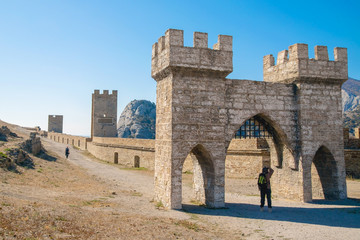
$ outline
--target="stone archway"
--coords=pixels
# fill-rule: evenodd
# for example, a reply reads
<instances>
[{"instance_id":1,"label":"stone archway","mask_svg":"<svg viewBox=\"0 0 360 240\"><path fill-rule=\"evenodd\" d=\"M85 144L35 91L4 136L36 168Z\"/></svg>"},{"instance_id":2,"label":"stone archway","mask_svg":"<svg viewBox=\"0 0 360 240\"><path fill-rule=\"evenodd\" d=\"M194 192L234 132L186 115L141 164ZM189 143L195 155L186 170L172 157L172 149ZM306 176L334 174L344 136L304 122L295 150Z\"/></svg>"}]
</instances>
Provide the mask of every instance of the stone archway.
<instances>
[{"instance_id":1,"label":"stone archway","mask_svg":"<svg viewBox=\"0 0 360 240\"><path fill-rule=\"evenodd\" d=\"M271 159L272 155L275 155L276 160L272 162L278 162L276 151L275 146L276 146L273 135L276 135L274 129L262 118L258 115L256 115L244 121L243 123L233 135L229 145L227 149L225 165L226 169L225 173L226 177L235 178L256 178L263 167L271 167Z\"/></svg>"},{"instance_id":2,"label":"stone archway","mask_svg":"<svg viewBox=\"0 0 360 240\"><path fill-rule=\"evenodd\" d=\"M270 160L265 160L264 166L269 165L279 168L287 167L296 170L298 167L298 159L294 156L296 156L295 152L290 145L288 139L286 135L279 125L268 116L263 113L259 113L252 116L241 122L241 124L235 124L230 130L233 136L227 136L227 140L229 144L227 148L228 152L232 150L231 148L233 143L236 139L241 139L245 140L250 139L259 139L263 140L256 143L254 143L256 148L261 149L265 149L269 152L265 158L270 157ZM268 164L267 161L271 161Z\"/></svg>"},{"instance_id":3,"label":"stone archway","mask_svg":"<svg viewBox=\"0 0 360 240\"><path fill-rule=\"evenodd\" d=\"M298 169L298 159L296 159L296 153L290 144L287 136L279 124L266 114L262 113L258 113L241 122L241 125L234 125L232 139L227 147L226 164L226 177L242 179L257 178L263 167L272 167L275 171L272 180L272 188L274 196L285 198L301 198L302 193L301 178L301 173ZM236 128L236 126L241 126Z\"/></svg>"},{"instance_id":4,"label":"stone archway","mask_svg":"<svg viewBox=\"0 0 360 240\"><path fill-rule=\"evenodd\" d=\"M209 207L213 207L214 198L215 176L214 171L214 167L210 153L205 149L205 147L198 143L190 152L190 156L192 160L193 170L193 199L197 202L201 204L205 204Z\"/></svg>"},{"instance_id":5,"label":"stone archway","mask_svg":"<svg viewBox=\"0 0 360 240\"><path fill-rule=\"evenodd\" d=\"M347 50L343 48L334 48L334 61L329 61L326 46L315 47L315 59L308 59L308 46L304 44L295 44L278 54L277 65L272 54L263 58L264 82L226 78L233 70L232 36L220 35L212 50L208 48L207 33L194 32L194 47L184 47L183 30L169 29L153 46L151 75L157 81L156 112L155 177L155 199L162 202L166 208L181 209L181 174L184 161L192 146L201 143L210 153L214 171L214 199L211 204L215 207L225 207L225 190L224 185L226 150L234 133L246 119L257 114L275 129L274 145L271 149L275 149L271 161L277 168L273 176L278 189L278 196L305 201L311 196L310 164L312 148L325 138L333 149L339 168L338 174L344 174L341 116L341 85L347 78ZM340 182L341 188L346 197L346 184Z\"/></svg>"},{"instance_id":6,"label":"stone archway","mask_svg":"<svg viewBox=\"0 0 360 240\"><path fill-rule=\"evenodd\" d=\"M316 152L313 160L311 169L312 191L312 199L324 199L333 200L340 199L339 189L338 182L339 182L337 173L338 171L336 162L333 155L327 147L321 146Z\"/></svg>"}]
</instances>

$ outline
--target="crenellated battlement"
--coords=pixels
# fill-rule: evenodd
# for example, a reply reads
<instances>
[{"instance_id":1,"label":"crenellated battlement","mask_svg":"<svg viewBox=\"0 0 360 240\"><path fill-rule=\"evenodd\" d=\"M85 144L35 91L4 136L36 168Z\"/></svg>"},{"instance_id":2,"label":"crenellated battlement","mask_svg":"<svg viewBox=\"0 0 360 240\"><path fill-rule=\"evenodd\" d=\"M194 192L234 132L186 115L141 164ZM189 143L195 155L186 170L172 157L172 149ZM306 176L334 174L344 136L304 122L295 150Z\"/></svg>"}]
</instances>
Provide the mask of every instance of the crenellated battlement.
<instances>
[{"instance_id":1,"label":"crenellated battlement","mask_svg":"<svg viewBox=\"0 0 360 240\"><path fill-rule=\"evenodd\" d=\"M221 72L225 76L232 72L233 68L232 63L232 37L225 35L218 35L218 42L214 44L213 49L208 48L208 34L206 33L195 32L193 39L193 47L185 47L184 42L183 31L181 30L170 29L166 31L165 36L160 37L157 43L154 44L152 48L152 77L157 80L160 80L170 72L170 68L184 68L202 71L203 70Z\"/></svg>"},{"instance_id":2,"label":"crenellated battlement","mask_svg":"<svg viewBox=\"0 0 360 240\"><path fill-rule=\"evenodd\" d=\"M101 95L100 90L94 90L94 91L93 95L98 96L117 96L117 90L112 90L112 92L113 93L109 94L109 90L103 90L103 92Z\"/></svg>"},{"instance_id":3,"label":"crenellated battlement","mask_svg":"<svg viewBox=\"0 0 360 240\"><path fill-rule=\"evenodd\" d=\"M320 79L337 81L341 83L348 79L347 54L347 49L338 47L334 48L334 61L329 61L328 51L326 46L315 46L315 59L309 59L308 48L308 44L301 44L297 43L289 47L289 50L284 50L279 52L277 58L277 63L275 66L275 60L272 54L263 57L263 71L264 81L271 82L283 82L288 83L301 80Z\"/></svg>"}]
</instances>

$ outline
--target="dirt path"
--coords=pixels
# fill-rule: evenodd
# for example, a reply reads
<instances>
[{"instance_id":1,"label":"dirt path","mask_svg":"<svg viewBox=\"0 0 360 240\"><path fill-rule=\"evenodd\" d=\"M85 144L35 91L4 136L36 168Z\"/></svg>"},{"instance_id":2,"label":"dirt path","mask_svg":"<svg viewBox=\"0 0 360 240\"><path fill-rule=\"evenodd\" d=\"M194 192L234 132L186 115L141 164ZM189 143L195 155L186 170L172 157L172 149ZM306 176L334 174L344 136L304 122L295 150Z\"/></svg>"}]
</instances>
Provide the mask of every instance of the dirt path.
<instances>
[{"instance_id":1,"label":"dirt path","mask_svg":"<svg viewBox=\"0 0 360 240\"><path fill-rule=\"evenodd\" d=\"M340 201L316 201L312 204L273 199L273 213L259 211L259 198L254 180L238 179L226 179L226 209L209 209L191 204L190 199L191 175L183 175L183 211L157 209L153 200L153 172L123 169L118 165L103 163L85 152L71 148L71 153L68 161L64 157L65 145L42 138L42 143L52 156L56 157L56 161L48 161L34 157L35 169L27 169L19 168L21 174L0 170L0 239L199 239L320 239L359 239L360 231L360 181L348 181L348 195L351 199ZM25 138L29 136L29 131L13 125L17 133ZM15 143L8 142L0 147L0 152Z\"/></svg>"},{"instance_id":2,"label":"dirt path","mask_svg":"<svg viewBox=\"0 0 360 240\"><path fill-rule=\"evenodd\" d=\"M236 180L226 180L231 187L226 188L226 209L213 210L189 204L185 199L184 211L161 211L156 209L151 201L153 197L153 176L139 171L122 170L111 164L106 164L95 161L89 157L85 156L79 151L74 149L71 153L69 161L74 164L84 169L103 182L109 184L114 188L114 192L130 191L141 196L137 198L118 195L114 201L121 201L123 208L115 210L146 215L179 219L195 219L199 225L218 227L218 231L231 232L241 231L241 238L254 239L358 239L360 232L360 203L351 199L340 201L320 201L310 204L274 199L273 213L260 212L258 206L259 196L241 195L236 187ZM64 151L65 145L53 142L46 139L44 143L46 147L51 149L61 155ZM350 182L351 187L359 189L359 182ZM184 191L191 191L185 186Z\"/></svg>"},{"instance_id":3,"label":"dirt path","mask_svg":"<svg viewBox=\"0 0 360 240\"><path fill-rule=\"evenodd\" d=\"M100 162L92 157L86 155L83 151L71 148L68 161L75 165L84 169L91 175L93 176L101 182L108 184L116 195L113 201L121 202L123 208L119 209L119 211L133 212L143 214L145 213L154 216L165 216L169 213L165 211L160 211L155 209L153 201L153 176L151 173L139 170L123 169L113 164L108 164L104 162ZM66 145L62 144L46 139L42 139L42 143L44 144L45 148L50 149L59 155L59 156L64 155ZM181 219L189 218L186 214L182 212L175 211L171 214ZM134 196L139 196L135 198L130 196L119 194L124 191L129 192Z\"/></svg>"}]
</instances>

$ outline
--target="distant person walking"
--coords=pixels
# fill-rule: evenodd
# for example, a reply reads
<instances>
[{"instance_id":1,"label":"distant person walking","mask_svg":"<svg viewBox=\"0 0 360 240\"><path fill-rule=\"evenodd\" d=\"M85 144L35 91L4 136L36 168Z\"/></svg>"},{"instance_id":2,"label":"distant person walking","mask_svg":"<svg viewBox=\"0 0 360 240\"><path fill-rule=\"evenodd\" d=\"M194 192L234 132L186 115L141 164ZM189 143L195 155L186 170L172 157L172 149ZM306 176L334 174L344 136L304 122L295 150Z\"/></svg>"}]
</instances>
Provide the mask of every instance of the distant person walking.
<instances>
[{"instance_id":1,"label":"distant person walking","mask_svg":"<svg viewBox=\"0 0 360 240\"><path fill-rule=\"evenodd\" d=\"M264 167L262 171L263 172L259 174L258 183L258 185L260 192L261 199L260 204L260 211L264 211L263 210L265 202L265 197L266 195L268 206L268 211L271 212L272 212L271 191L270 179L271 177L274 172L275 171L271 168Z\"/></svg>"},{"instance_id":2,"label":"distant person walking","mask_svg":"<svg viewBox=\"0 0 360 240\"><path fill-rule=\"evenodd\" d=\"M65 155L67 159L70 153L69 147L66 147L65 151Z\"/></svg>"}]
</instances>

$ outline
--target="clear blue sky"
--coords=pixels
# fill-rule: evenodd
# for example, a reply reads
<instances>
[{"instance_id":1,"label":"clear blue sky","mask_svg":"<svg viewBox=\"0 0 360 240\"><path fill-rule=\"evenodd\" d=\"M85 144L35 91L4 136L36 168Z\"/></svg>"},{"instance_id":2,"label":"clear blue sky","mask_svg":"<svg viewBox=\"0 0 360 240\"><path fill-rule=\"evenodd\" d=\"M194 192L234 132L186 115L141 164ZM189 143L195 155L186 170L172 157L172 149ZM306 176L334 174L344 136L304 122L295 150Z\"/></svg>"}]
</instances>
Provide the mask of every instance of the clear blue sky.
<instances>
[{"instance_id":1,"label":"clear blue sky","mask_svg":"<svg viewBox=\"0 0 360 240\"><path fill-rule=\"evenodd\" d=\"M64 132L76 135L90 135L91 96L94 89L118 90L118 117L129 102L134 99L144 99L156 102L156 82L150 77L152 44L170 28L184 29L185 45L192 46L193 31L208 32L210 47L216 42L218 34L233 35L234 71L228 78L241 79L262 80L262 56L269 54L276 56L278 52L295 43L309 43L310 57L314 56L313 49L315 45L328 45L330 59L333 59L333 47L348 47L349 69L349 76L360 80L360 1L213 1L209 0L205 1L162 1L48 0L44 1L28 0L0 0L0 87L1 91L0 110L0 119L8 122L30 127L38 125L47 130L48 114L64 115Z\"/></svg>"}]
</instances>

